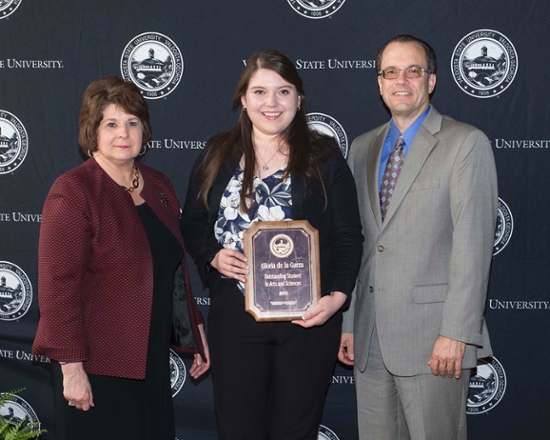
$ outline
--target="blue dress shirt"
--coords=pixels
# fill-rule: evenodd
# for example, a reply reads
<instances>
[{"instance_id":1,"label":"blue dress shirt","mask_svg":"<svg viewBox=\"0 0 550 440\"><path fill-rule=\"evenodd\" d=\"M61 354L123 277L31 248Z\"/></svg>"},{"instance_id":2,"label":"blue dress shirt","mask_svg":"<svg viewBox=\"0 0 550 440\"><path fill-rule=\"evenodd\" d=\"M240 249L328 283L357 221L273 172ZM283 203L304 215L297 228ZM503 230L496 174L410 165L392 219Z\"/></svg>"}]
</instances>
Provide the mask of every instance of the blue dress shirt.
<instances>
[{"instance_id":1,"label":"blue dress shirt","mask_svg":"<svg viewBox=\"0 0 550 440\"><path fill-rule=\"evenodd\" d=\"M378 175L378 189L380 190L385 167L388 159L394 147L398 137L401 135L404 139L404 143L403 147L404 151L404 158L406 158L409 149L421 125L431 109L431 105L429 105L425 111L401 134L397 128L393 119L390 122L390 128L387 135L382 149Z\"/></svg>"}]
</instances>

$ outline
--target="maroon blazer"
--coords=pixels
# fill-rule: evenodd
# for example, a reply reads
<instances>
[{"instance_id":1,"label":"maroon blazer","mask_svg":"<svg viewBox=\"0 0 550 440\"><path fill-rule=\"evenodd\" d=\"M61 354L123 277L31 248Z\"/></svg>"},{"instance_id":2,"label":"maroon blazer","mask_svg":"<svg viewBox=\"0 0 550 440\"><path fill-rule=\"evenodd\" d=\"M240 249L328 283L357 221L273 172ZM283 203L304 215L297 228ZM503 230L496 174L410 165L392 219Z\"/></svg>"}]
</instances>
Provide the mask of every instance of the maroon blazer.
<instances>
[{"instance_id":1,"label":"maroon blazer","mask_svg":"<svg viewBox=\"0 0 550 440\"><path fill-rule=\"evenodd\" d=\"M131 196L109 177L92 158L83 164L59 177L54 183L48 195L43 210L38 253L38 299L41 316L32 350L33 354L42 354L58 361L74 362L83 361L87 373L137 379L145 378L147 350L153 291L153 265L147 236ZM143 185L141 196L184 247L179 225L180 206L170 182L165 175L143 164L136 164L141 174ZM185 257L182 262L182 278L175 283L186 292L178 298L187 304L188 337L192 335L190 347L179 347L184 351L205 355L197 325L204 322L191 292ZM175 304L174 311L185 311L185 307Z\"/></svg>"}]
</instances>

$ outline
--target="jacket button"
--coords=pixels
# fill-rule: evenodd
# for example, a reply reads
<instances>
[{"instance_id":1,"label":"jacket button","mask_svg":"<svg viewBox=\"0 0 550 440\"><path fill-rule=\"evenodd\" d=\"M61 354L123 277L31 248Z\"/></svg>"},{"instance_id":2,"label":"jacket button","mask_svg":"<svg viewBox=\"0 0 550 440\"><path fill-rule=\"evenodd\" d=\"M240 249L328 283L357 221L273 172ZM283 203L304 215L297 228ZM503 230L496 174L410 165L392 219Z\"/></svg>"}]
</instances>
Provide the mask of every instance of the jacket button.
<instances>
[{"instance_id":1,"label":"jacket button","mask_svg":"<svg viewBox=\"0 0 550 440\"><path fill-rule=\"evenodd\" d=\"M374 290L373 286L370 286L369 288L369 292L372 293L374 292Z\"/></svg>"},{"instance_id":2,"label":"jacket button","mask_svg":"<svg viewBox=\"0 0 550 440\"><path fill-rule=\"evenodd\" d=\"M383 252L384 250L384 246L380 245L379 244L377 248L378 252Z\"/></svg>"}]
</instances>

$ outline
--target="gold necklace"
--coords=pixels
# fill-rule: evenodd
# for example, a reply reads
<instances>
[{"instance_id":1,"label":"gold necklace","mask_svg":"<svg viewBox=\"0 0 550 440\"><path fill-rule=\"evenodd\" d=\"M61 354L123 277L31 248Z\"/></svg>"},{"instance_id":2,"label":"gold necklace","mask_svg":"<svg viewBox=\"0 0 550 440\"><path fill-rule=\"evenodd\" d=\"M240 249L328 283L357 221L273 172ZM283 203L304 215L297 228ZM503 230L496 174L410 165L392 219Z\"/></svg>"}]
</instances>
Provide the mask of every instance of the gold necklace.
<instances>
[{"instance_id":1,"label":"gold necklace","mask_svg":"<svg viewBox=\"0 0 550 440\"><path fill-rule=\"evenodd\" d=\"M134 174L134 178L132 182L132 186L128 187L126 187L122 185L120 186L123 188L128 192L131 193L136 189L139 187L139 179L140 175L138 170L134 164L133 168Z\"/></svg>"}]
</instances>

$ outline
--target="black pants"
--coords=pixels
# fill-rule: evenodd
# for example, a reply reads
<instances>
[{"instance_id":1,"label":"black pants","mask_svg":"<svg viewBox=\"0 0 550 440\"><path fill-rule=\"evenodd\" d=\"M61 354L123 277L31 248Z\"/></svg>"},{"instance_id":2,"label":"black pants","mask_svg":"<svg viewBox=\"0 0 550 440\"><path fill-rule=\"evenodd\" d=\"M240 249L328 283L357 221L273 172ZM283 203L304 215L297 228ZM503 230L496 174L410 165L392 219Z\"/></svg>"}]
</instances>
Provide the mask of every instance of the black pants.
<instances>
[{"instance_id":1,"label":"black pants","mask_svg":"<svg viewBox=\"0 0 550 440\"><path fill-rule=\"evenodd\" d=\"M118 440L122 439L153 440L173 440L175 436L175 428L170 385L168 377L164 383L148 373L147 380L137 380L105 376L89 375L95 407L86 412L70 406L63 396L63 378L60 367L57 363L52 363L56 428L56 440ZM168 359L159 367L168 369ZM168 372L162 376L167 376Z\"/></svg>"},{"instance_id":2,"label":"black pants","mask_svg":"<svg viewBox=\"0 0 550 440\"><path fill-rule=\"evenodd\" d=\"M317 440L326 392L335 363L341 335L341 313L337 313L324 326L305 329L287 322L257 323L244 309L244 297L233 282L224 279L212 297L208 323L215 402L220 440Z\"/></svg>"}]
</instances>

